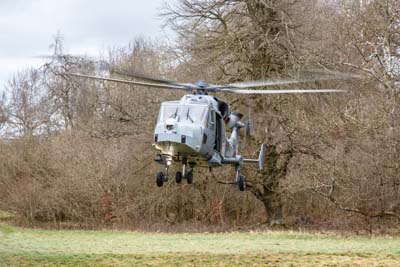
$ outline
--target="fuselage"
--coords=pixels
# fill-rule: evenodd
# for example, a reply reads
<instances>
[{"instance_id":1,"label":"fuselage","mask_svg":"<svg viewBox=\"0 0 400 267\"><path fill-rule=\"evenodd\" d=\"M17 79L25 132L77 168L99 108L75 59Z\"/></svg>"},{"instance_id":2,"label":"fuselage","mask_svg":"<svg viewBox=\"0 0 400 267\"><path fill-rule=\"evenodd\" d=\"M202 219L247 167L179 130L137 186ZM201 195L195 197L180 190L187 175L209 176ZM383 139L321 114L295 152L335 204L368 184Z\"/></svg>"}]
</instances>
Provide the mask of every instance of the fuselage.
<instances>
[{"instance_id":1,"label":"fuselage","mask_svg":"<svg viewBox=\"0 0 400 267\"><path fill-rule=\"evenodd\" d=\"M187 161L190 165L205 166L219 165L218 157L225 154L226 139L224 118L229 112L229 105L212 96L206 95L185 95L178 101L170 101L162 103L154 133L154 145L158 152L164 159L174 161ZM216 157L217 160L212 160Z\"/></svg>"}]
</instances>

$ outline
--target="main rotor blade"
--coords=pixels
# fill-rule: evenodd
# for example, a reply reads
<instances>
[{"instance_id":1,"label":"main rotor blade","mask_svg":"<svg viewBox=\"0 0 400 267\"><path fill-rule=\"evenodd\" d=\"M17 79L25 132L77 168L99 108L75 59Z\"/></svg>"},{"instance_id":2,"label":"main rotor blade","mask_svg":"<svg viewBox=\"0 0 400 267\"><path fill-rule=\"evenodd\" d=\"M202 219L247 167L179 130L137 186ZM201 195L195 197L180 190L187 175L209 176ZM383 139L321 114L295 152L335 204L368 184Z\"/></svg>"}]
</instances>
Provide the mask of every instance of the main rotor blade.
<instances>
[{"instance_id":1,"label":"main rotor blade","mask_svg":"<svg viewBox=\"0 0 400 267\"><path fill-rule=\"evenodd\" d=\"M134 81L118 79L102 77L98 76L87 75L75 73L68 73L68 75L98 80L115 82L118 83L130 84L132 85L147 86L156 88L171 89L188 90L192 90L191 88L187 88L180 86L171 85L163 84L159 84L143 82Z\"/></svg>"},{"instance_id":2,"label":"main rotor blade","mask_svg":"<svg viewBox=\"0 0 400 267\"><path fill-rule=\"evenodd\" d=\"M217 86L216 87L217 90L221 88L221 89L225 88L229 89L236 89L234 88L241 89L272 86L285 85L294 84L305 83L321 81L333 80L337 79L341 79L344 77L340 77L332 76L330 77L323 77L304 79L285 79L263 80L257 81L241 82L233 83L225 85Z\"/></svg>"},{"instance_id":3,"label":"main rotor blade","mask_svg":"<svg viewBox=\"0 0 400 267\"><path fill-rule=\"evenodd\" d=\"M333 75L339 78L344 79L363 79L366 78L361 75L356 74L352 73L345 73L337 71L332 70L320 69L306 69L305 72L314 73L322 75L328 75L332 76Z\"/></svg>"},{"instance_id":4,"label":"main rotor blade","mask_svg":"<svg viewBox=\"0 0 400 267\"><path fill-rule=\"evenodd\" d=\"M169 85L178 86L192 89L196 89L197 88L194 84L186 83L181 83L176 81L153 77L142 74L134 73L126 73L128 72L112 69L111 72L114 73L126 76L143 80L147 81L152 82Z\"/></svg>"},{"instance_id":5,"label":"main rotor blade","mask_svg":"<svg viewBox=\"0 0 400 267\"><path fill-rule=\"evenodd\" d=\"M232 93L243 94L294 94L315 93L343 93L348 92L347 90L333 89L293 89L273 90L256 90L236 89L222 89L217 91L222 92Z\"/></svg>"},{"instance_id":6,"label":"main rotor blade","mask_svg":"<svg viewBox=\"0 0 400 267\"><path fill-rule=\"evenodd\" d=\"M315 69L307 70L307 72L314 73L319 75L318 77L314 77L297 79L273 79L253 81L238 82L225 85L216 86L209 89L217 91L220 89L243 89L261 87L275 86L284 85L304 83L333 80L345 79L362 78L361 76L355 74L338 72L339 71L327 71Z\"/></svg>"}]
</instances>

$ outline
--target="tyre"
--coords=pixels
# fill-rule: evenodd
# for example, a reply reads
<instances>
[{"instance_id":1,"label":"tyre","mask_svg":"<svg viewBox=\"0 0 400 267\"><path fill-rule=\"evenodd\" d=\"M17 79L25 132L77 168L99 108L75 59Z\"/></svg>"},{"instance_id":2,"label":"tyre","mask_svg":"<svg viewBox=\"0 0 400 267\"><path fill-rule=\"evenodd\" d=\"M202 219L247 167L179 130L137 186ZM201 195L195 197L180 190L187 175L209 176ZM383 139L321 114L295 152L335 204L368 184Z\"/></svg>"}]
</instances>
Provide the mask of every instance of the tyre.
<instances>
[{"instance_id":1,"label":"tyre","mask_svg":"<svg viewBox=\"0 0 400 267\"><path fill-rule=\"evenodd\" d=\"M238 181L239 190L242 191L244 191L246 187L246 184L245 177L240 175Z\"/></svg>"},{"instance_id":2,"label":"tyre","mask_svg":"<svg viewBox=\"0 0 400 267\"><path fill-rule=\"evenodd\" d=\"M186 177L187 181L188 184L192 184L193 180L193 171L191 170L187 173Z\"/></svg>"},{"instance_id":3,"label":"tyre","mask_svg":"<svg viewBox=\"0 0 400 267\"><path fill-rule=\"evenodd\" d=\"M182 172L178 171L177 173L176 171L176 176L175 177L176 183L179 183L177 184L181 183L182 179L183 175L182 177Z\"/></svg>"},{"instance_id":4,"label":"tyre","mask_svg":"<svg viewBox=\"0 0 400 267\"><path fill-rule=\"evenodd\" d=\"M162 187L164 182L164 176L163 172L159 172L158 174L157 172L156 179L156 183L158 187Z\"/></svg>"}]
</instances>

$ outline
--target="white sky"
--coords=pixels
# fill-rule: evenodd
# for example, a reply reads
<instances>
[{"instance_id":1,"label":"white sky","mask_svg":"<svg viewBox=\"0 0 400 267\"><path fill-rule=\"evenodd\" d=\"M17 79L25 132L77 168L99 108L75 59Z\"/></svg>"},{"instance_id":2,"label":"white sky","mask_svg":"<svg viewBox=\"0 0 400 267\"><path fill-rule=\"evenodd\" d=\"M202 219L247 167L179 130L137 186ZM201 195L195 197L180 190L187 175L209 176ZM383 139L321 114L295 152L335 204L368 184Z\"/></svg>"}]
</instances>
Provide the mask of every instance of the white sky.
<instances>
[{"instance_id":1,"label":"white sky","mask_svg":"<svg viewBox=\"0 0 400 267\"><path fill-rule=\"evenodd\" d=\"M161 26L163 21L157 16L164 2L173 2L174 0L74 0L0 0L0 92L4 87L5 83L17 71L28 67L41 65L42 61L34 56L51 54L49 47L53 40L54 35L60 32L64 38L65 53L96 56L100 51L105 52L108 48L125 46L136 37L154 37L161 38L166 35Z\"/></svg>"}]
</instances>

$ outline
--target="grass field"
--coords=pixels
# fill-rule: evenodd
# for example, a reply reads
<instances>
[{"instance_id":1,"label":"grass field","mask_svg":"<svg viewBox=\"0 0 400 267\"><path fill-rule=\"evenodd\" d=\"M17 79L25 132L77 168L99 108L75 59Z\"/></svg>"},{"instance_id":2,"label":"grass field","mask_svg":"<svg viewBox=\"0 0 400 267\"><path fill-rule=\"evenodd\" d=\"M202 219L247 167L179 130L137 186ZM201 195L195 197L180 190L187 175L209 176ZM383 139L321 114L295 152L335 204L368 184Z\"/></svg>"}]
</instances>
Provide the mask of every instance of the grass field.
<instances>
[{"instance_id":1,"label":"grass field","mask_svg":"<svg viewBox=\"0 0 400 267\"><path fill-rule=\"evenodd\" d=\"M400 266L400 238L369 237L343 237L332 235L315 234L292 232L262 232L207 234L181 234L147 233L108 231L68 231L42 230L19 228L0 223L0 266Z\"/></svg>"}]
</instances>

